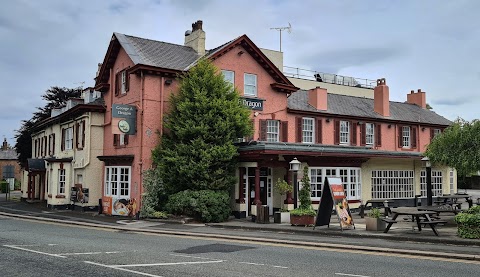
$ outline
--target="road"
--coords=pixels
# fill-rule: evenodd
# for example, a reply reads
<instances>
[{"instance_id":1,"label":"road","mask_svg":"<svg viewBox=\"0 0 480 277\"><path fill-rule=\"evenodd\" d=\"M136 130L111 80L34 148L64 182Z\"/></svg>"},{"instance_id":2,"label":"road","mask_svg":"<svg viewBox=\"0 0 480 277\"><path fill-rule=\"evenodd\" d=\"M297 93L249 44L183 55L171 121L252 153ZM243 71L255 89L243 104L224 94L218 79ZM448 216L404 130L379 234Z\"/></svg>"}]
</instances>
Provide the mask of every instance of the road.
<instances>
[{"instance_id":1,"label":"road","mask_svg":"<svg viewBox=\"0 0 480 277\"><path fill-rule=\"evenodd\" d=\"M224 240L182 236L140 234L132 232L121 232L98 228L89 228L0 217L0 276L193 276L375 276L480 276L480 262L429 258L407 257L382 253L378 255L346 250L324 249L311 247L274 245L265 243L255 243L247 240L243 243Z\"/></svg>"}]
</instances>

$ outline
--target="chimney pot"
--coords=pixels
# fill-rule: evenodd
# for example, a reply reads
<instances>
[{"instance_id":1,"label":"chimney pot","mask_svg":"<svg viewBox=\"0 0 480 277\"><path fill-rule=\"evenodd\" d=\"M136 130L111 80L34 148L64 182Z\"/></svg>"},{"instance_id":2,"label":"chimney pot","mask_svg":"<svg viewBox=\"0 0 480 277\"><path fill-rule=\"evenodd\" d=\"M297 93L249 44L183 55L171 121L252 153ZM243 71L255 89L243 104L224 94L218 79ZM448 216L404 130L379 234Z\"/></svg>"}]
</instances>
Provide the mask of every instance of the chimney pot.
<instances>
[{"instance_id":1,"label":"chimney pot","mask_svg":"<svg viewBox=\"0 0 480 277\"><path fill-rule=\"evenodd\" d=\"M414 94L414 90L410 90L412 91L409 93Z\"/></svg>"},{"instance_id":2,"label":"chimney pot","mask_svg":"<svg viewBox=\"0 0 480 277\"><path fill-rule=\"evenodd\" d=\"M417 92L420 93L421 91L421 89L418 89Z\"/></svg>"}]
</instances>

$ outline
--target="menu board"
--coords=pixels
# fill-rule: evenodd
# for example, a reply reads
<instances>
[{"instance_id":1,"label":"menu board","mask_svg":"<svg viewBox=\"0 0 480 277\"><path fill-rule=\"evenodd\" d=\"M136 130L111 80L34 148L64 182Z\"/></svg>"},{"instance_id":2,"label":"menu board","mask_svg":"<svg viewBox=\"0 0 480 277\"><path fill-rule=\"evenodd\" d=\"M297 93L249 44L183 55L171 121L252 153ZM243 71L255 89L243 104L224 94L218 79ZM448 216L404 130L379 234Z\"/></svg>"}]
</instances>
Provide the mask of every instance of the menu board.
<instances>
[{"instance_id":1,"label":"menu board","mask_svg":"<svg viewBox=\"0 0 480 277\"><path fill-rule=\"evenodd\" d=\"M341 178L336 178L326 177L323 184L322 193L318 210L317 214L316 223L314 227L319 226L327 225L329 226L333 209L334 209L339 221L341 229L355 228L353 221L344 189Z\"/></svg>"}]
</instances>

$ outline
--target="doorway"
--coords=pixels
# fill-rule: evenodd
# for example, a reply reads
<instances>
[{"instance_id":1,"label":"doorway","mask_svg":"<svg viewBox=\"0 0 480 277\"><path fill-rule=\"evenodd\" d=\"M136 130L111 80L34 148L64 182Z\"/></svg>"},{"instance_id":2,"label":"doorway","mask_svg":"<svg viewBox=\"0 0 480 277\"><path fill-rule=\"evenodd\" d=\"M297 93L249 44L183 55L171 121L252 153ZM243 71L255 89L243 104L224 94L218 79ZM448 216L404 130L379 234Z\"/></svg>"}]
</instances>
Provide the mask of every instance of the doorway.
<instances>
[{"instance_id":1,"label":"doorway","mask_svg":"<svg viewBox=\"0 0 480 277\"><path fill-rule=\"evenodd\" d=\"M271 168L265 168L260 168L260 200L262 203L262 205L269 205L269 214L273 216L273 210L272 187L272 177L271 172L272 172ZM248 201L249 205L247 205L248 215L251 215L253 202L255 199L255 168L248 168L247 172L248 172L247 182L248 194Z\"/></svg>"}]
</instances>

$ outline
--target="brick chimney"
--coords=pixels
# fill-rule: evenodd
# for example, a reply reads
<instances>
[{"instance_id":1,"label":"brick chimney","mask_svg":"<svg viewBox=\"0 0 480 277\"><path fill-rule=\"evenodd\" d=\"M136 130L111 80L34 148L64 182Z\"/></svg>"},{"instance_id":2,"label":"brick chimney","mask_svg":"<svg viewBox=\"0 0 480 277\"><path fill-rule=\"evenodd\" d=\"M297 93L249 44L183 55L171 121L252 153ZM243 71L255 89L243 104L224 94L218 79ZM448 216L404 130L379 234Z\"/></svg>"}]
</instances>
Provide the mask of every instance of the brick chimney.
<instances>
[{"instance_id":1,"label":"brick chimney","mask_svg":"<svg viewBox=\"0 0 480 277\"><path fill-rule=\"evenodd\" d=\"M419 106L424 109L426 109L426 93L421 91L419 88L416 94L412 89L410 93L411 94L407 94L407 103L414 104Z\"/></svg>"},{"instance_id":2,"label":"brick chimney","mask_svg":"<svg viewBox=\"0 0 480 277\"><path fill-rule=\"evenodd\" d=\"M200 55L204 55L205 53L205 41L206 35L202 28L203 24L203 21L199 20L198 21L192 24L192 30L187 30L185 33L185 41L184 45L192 48Z\"/></svg>"},{"instance_id":3,"label":"brick chimney","mask_svg":"<svg viewBox=\"0 0 480 277\"><path fill-rule=\"evenodd\" d=\"M390 116L389 105L389 88L386 84L386 82L385 78L380 78L382 79L377 79L377 85L374 89L374 111L379 114L386 117Z\"/></svg>"},{"instance_id":4,"label":"brick chimney","mask_svg":"<svg viewBox=\"0 0 480 277\"><path fill-rule=\"evenodd\" d=\"M8 144L6 139L5 137L2 145L2 150L8 150Z\"/></svg>"},{"instance_id":5,"label":"brick chimney","mask_svg":"<svg viewBox=\"0 0 480 277\"><path fill-rule=\"evenodd\" d=\"M318 110L327 110L327 89L316 87L317 88L310 89L308 92L308 103L312 106Z\"/></svg>"}]
</instances>

